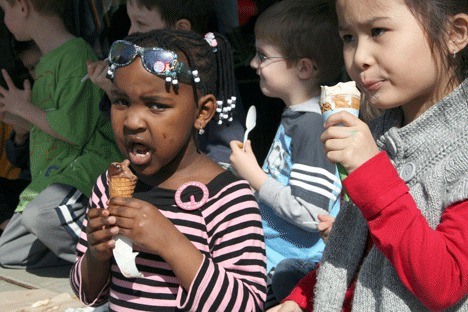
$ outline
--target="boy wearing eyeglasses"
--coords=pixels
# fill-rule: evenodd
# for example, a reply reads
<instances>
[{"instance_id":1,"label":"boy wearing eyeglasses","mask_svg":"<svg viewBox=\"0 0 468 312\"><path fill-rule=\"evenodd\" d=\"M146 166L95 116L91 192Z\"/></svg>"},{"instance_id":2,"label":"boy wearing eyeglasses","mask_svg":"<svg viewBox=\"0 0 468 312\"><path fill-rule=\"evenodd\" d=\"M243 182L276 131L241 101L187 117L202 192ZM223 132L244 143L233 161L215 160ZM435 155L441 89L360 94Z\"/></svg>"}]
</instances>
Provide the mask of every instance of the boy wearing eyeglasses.
<instances>
[{"instance_id":1,"label":"boy wearing eyeglasses","mask_svg":"<svg viewBox=\"0 0 468 312\"><path fill-rule=\"evenodd\" d=\"M317 1L303 0L283 0L271 6L259 16L255 26L255 35L257 52L250 64L256 71L260 78L260 89L266 96L278 98L284 101L286 107L282 115L281 122L262 169L258 164L251 147L251 142L247 140L245 148L239 141L231 143L231 163L236 172L248 181L256 191L260 206L265 234L267 261L267 271L269 271L267 308L285 297L298 280L315 267L321 258L324 247L319 231L323 230L325 221L330 222L339 210L341 184L336 166L327 161L320 137L324 129L319 100L322 85L334 85L339 81L343 64L341 52L342 46L333 12L328 6Z\"/></svg>"},{"instance_id":2,"label":"boy wearing eyeglasses","mask_svg":"<svg viewBox=\"0 0 468 312\"><path fill-rule=\"evenodd\" d=\"M32 127L30 133L30 158L31 182L20 196L20 203L0 239L0 265L5 267L26 268L51 267L72 263L75 259L75 250L86 208L92 187L98 175L106 169L109 162L122 159L114 141L110 123L101 117L97 107L101 94L100 90L90 82L80 83L81 79L86 72L86 59L97 59L92 48L83 40L69 33L61 17L70 1L62 0L0 0L0 6L5 13L4 20L6 25L18 41L33 40L39 48L42 56L36 67L36 79L32 90L29 81L24 82L24 90L16 88L7 72L1 71L8 87L0 89L0 115L8 114L27 121Z\"/></svg>"}]
</instances>

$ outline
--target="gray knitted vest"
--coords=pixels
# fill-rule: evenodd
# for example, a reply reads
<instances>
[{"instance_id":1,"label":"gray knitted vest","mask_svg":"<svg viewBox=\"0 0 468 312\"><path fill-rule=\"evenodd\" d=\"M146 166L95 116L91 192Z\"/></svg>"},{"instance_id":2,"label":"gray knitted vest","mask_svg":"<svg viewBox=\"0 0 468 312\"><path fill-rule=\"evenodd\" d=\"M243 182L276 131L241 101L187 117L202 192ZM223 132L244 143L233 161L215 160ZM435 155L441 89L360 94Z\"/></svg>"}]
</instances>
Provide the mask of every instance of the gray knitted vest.
<instances>
[{"instance_id":1,"label":"gray knitted vest","mask_svg":"<svg viewBox=\"0 0 468 312\"><path fill-rule=\"evenodd\" d=\"M395 167L410 189L411 194L422 213L432 228L438 226L443 210L451 204L468 198L468 78L450 94L411 123L401 128L402 116L400 109L390 110L370 125L380 149L386 151ZM324 253L315 290L315 303L314 311L341 311L346 290L355 275L366 246L368 227L358 208L351 204L342 208L336 220ZM353 311L428 311L404 286L390 263L378 249L373 247L365 259L359 271L353 302ZM467 296L448 311L468 311L468 296Z\"/></svg>"}]
</instances>

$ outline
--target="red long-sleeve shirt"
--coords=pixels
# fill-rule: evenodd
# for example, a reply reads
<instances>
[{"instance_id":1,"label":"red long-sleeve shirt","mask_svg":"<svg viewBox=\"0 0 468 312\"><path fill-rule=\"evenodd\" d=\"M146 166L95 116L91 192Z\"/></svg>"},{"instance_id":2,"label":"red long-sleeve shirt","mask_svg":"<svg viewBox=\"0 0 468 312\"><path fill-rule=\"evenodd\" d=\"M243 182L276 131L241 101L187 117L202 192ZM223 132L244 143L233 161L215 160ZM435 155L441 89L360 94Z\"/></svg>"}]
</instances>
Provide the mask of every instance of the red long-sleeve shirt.
<instances>
[{"instance_id":1,"label":"red long-sleeve shirt","mask_svg":"<svg viewBox=\"0 0 468 312\"><path fill-rule=\"evenodd\" d=\"M443 310L455 304L468 294L468 200L456 203L445 209L442 215L440 223L435 230L430 227L413 200L406 185L390 162L386 154L381 152L352 173L344 180L344 186L355 204L359 207L368 223L373 242L391 262L403 284L430 310ZM312 303L311 298L316 281L316 270L302 279L286 300L292 300L298 303L302 309L308 311L312 310ZM350 311L354 286L354 282L348 290L342 311ZM360 196L362 192L366 193L366 197Z\"/></svg>"}]
</instances>

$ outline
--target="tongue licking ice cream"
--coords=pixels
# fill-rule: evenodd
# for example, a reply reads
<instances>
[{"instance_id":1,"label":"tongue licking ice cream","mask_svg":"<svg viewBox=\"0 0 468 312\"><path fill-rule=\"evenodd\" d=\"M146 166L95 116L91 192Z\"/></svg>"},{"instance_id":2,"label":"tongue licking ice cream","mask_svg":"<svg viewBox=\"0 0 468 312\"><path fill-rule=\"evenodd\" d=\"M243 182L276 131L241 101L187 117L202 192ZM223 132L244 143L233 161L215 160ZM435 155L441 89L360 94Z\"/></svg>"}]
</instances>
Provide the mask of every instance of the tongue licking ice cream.
<instances>
[{"instance_id":1,"label":"tongue licking ice cream","mask_svg":"<svg viewBox=\"0 0 468 312\"><path fill-rule=\"evenodd\" d=\"M134 192L137 181L137 177L132 173L129 167L130 161L125 159L122 163L116 162L111 163L108 169L109 183L109 189L110 197L125 197L129 198L132 197ZM131 240L123 236L117 236L114 250L113 249L113 254L119 268L124 276L129 278L144 277L137 269L135 260L138 253L133 251L133 244Z\"/></svg>"}]
</instances>

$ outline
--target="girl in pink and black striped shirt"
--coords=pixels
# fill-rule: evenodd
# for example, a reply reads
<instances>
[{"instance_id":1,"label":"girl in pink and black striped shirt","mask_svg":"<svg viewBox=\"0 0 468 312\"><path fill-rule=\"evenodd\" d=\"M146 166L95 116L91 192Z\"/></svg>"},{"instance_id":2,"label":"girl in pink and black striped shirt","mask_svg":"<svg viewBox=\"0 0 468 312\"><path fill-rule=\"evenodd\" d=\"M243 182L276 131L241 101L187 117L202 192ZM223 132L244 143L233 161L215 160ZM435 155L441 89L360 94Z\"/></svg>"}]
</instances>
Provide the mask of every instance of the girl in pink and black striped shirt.
<instances>
[{"instance_id":1,"label":"girl in pink and black striped shirt","mask_svg":"<svg viewBox=\"0 0 468 312\"><path fill-rule=\"evenodd\" d=\"M98 306L108 302L111 310L130 311L262 311L266 293L266 275L264 238L258 206L249 184L219 166L198 149L197 144L207 123L214 117L217 122L228 122L235 97L225 102L213 95L230 95L233 80L229 45L223 37L209 35L206 39L192 32L168 30L159 30L147 33L131 35L124 40L113 43L109 56L109 76L113 81L111 119L116 141L123 155L130 160L131 169L139 178L133 198L109 197L107 172L100 176L93 190L87 215L77 249L78 257L71 273L71 285L82 302L92 306ZM128 278L123 275L112 254L117 234L130 239L137 254L135 262L143 277Z\"/></svg>"}]
</instances>

